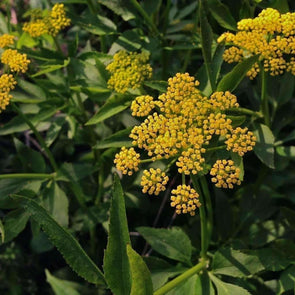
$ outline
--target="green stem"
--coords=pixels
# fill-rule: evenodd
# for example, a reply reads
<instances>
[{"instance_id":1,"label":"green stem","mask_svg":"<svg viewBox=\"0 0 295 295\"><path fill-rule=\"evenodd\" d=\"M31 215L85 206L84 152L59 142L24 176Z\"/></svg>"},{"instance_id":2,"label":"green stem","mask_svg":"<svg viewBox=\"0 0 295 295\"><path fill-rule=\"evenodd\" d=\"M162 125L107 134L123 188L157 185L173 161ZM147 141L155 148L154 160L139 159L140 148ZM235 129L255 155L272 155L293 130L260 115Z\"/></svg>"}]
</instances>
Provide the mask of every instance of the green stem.
<instances>
[{"instance_id":1,"label":"green stem","mask_svg":"<svg viewBox=\"0 0 295 295\"><path fill-rule=\"evenodd\" d=\"M207 214L208 217L207 222L208 235L207 240L207 250L208 248L211 240L213 228L213 216L212 203L210 194L207 181L204 175L200 179L201 189L202 189L206 204Z\"/></svg>"},{"instance_id":2,"label":"green stem","mask_svg":"<svg viewBox=\"0 0 295 295\"><path fill-rule=\"evenodd\" d=\"M253 111L249 109L245 108L238 107L240 108L232 108L227 110L227 112L230 112L240 114L248 115L259 118L263 118L263 114L260 112Z\"/></svg>"},{"instance_id":3,"label":"green stem","mask_svg":"<svg viewBox=\"0 0 295 295\"><path fill-rule=\"evenodd\" d=\"M214 147L206 149L206 152L212 152L213 151L226 149L227 146L226 145L222 145L220 146Z\"/></svg>"},{"instance_id":4,"label":"green stem","mask_svg":"<svg viewBox=\"0 0 295 295\"><path fill-rule=\"evenodd\" d=\"M48 148L43 138L40 134L39 132L29 119L26 116L16 105L15 103L11 102L11 106L25 122L30 128L35 135L40 144L44 150L54 171L56 172L58 169L58 167L56 163L52 153L51 152Z\"/></svg>"},{"instance_id":5,"label":"green stem","mask_svg":"<svg viewBox=\"0 0 295 295\"><path fill-rule=\"evenodd\" d=\"M157 28L150 17L149 16L137 1L138 0L130 0L130 2L133 6L142 16L146 21L149 26L153 32L160 36L160 34Z\"/></svg>"},{"instance_id":6,"label":"green stem","mask_svg":"<svg viewBox=\"0 0 295 295\"><path fill-rule=\"evenodd\" d=\"M270 126L270 119L269 110L269 106L266 93L267 85L267 79L266 74L262 66L261 69L261 111L264 117L264 121L267 126Z\"/></svg>"},{"instance_id":7,"label":"green stem","mask_svg":"<svg viewBox=\"0 0 295 295\"><path fill-rule=\"evenodd\" d=\"M191 174L191 178L193 185L195 189L199 194L199 197L201 205L199 209L200 213L201 233L201 252L200 254L201 258L205 259L206 261L207 257L207 245L209 244L207 240L208 238L208 233L207 220L206 211L205 207L206 207L205 201L203 197L203 195L199 186L197 179L195 175Z\"/></svg>"},{"instance_id":8,"label":"green stem","mask_svg":"<svg viewBox=\"0 0 295 295\"><path fill-rule=\"evenodd\" d=\"M15 173L11 174L0 174L0 179L9 179L22 178L39 179L49 179L54 178L56 174L54 173L50 174L36 173Z\"/></svg>"},{"instance_id":9,"label":"green stem","mask_svg":"<svg viewBox=\"0 0 295 295\"><path fill-rule=\"evenodd\" d=\"M180 275L163 286L154 292L154 295L161 295L165 294L195 274L199 273L201 270L207 267L207 260L202 259L200 263L189 269Z\"/></svg>"}]
</instances>

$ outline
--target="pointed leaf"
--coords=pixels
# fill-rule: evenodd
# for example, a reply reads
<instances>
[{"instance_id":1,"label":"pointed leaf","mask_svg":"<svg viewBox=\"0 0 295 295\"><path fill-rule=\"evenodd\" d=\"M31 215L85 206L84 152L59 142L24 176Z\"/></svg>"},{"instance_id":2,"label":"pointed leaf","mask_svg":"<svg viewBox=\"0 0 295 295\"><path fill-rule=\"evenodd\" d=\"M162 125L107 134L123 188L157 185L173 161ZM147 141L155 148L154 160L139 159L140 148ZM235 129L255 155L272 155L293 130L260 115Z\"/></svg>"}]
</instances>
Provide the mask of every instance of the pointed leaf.
<instances>
[{"instance_id":1,"label":"pointed leaf","mask_svg":"<svg viewBox=\"0 0 295 295\"><path fill-rule=\"evenodd\" d=\"M275 139L273 134L269 127L263 124L259 124L257 128L254 132L255 136L256 136L257 140L256 144L254 148L254 151L257 156L264 164L270 168L274 169L274 151L275 153L274 147L274 143Z\"/></svg>"},{"instance_id":2,"label":"pointed leaf","mask_svg":"<svg viewBox=\"0 0 295 295\"><path fill-rule=\"evenodd\" d=\"M134 251L130 245L127 245L127 253L129 261L130 267L132 284L131 287L131 295L149 295L153 294L153 288L150 271L149 270L146 265L141 256Z\"/></svg>"},{"instance_id":3,"label":"pointed leaf","mask_svg":"<svg viewBox=\"0 0 295 295\"><path fill-rule=\"evenodd\" d=\"M147 227L140 227L136 229L147 241L155 251L171 259L183 262L190 264L192 249L191 241L187 235L179 228L175 227L171 229L159 229Z\"/></svg>"},{"instance_id":4,"label":"pointed leaf","mask_svg":"<svg viewBox=\"0 0 295 295\"><path fill-rule=\"evenodd\" d=\"M23 207L39 225L43 228L44 232L48 235L51 241L57 248L64 258L69 265L76 273L87 281L96 284L104 284L104 277L102 273L82 248L78 242L67 230L62 227L48 214L46 210L33 200L23 196L19 195L11 196L21 201Z\"/></svg>"},{"instance_id":5,"label":"pointed leaf","mask_svg":"<svg viewBox=\"0 0 295 295\"><path fill-rule=\"evenodd\" d=\"M247 73L258 59L258 56L253 56L247 59L246 59L240 63L237 64L232 70L232 71L227 74L222 78L217 87L217 91L231 91L231 92L236 89L236 88L240 83L243 79Z\"/></svg>"},{"instance_id":6,"label":"pointed leaf","mask_svg":"<svg viewBox=\"0 0 295 295\"><path fill-rule=\"evenodd\" d=\"M73 282L68 281L59 279L50 274L50 273L46 268L45 272L47 281L49 283L53 290L55 295L79 295L79 292L75 289L74 284Z\"/></svg>"},{"instance_id":7,"label":"pointed leaf","mask_svg":"<svg viewBox=\"0 0 295 295\"><path fill-rule=\"evenodd\" d=\"M5 233L4 226L1 220L0 221L0 231L1 239L1 243L4 243L5 237Z\"/></svg>"},{"instance_id":8,"label":"pointed leaf","mask_svg":"<svg viewBox=\"0 0 295 295\"><path fill-rule=\"evenodd\" d=\"M128 107L129 107L134 97L130 95L116 95L112 97L101 107L101 109L85 124L87 125L91 125L96 124L120 112L124 110Z\"/></svg>"},{"instance_id":9,"label":"pointed leaf","mask_svg":"<svg viewBox=\"0 0 295 295\"><path fill-rule=\"evenodd\" d=\"M112 191L112 196L110 212L109 231L109 236L104 258L104 266L105 278L110 288L115 295L130 295L131 283L129 263L127 254L126 245L130 243L129 233L125 208L125 202L123 192L118 175L114 174L114 181Z\"/></svg>"}]
</instances>

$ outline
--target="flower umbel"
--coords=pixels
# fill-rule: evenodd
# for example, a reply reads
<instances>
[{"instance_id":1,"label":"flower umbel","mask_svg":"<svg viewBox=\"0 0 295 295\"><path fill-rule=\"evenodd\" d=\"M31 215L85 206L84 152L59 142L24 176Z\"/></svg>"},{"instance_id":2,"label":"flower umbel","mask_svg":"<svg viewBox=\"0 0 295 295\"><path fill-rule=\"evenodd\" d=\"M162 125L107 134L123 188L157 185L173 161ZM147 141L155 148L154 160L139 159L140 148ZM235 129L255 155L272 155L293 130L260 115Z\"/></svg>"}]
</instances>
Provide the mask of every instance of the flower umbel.
<instances>
[{"instance_id":1,"label":"flower umbel","mask_svg":"<svg viewBox=\"0 0 295 295\"><path fill-rule=\"evenodd\" d=\"M160 192L166 190L166 183L167 185L169 179L164 172L160 169L158 168L156 169L152 168L148 169L150 170L145 170L143 171L143 175L141 179L141 186L143 187L142 191L143 193L147 193L151 195L153 194L158 196Z\"/></svg>"},{"instance_id":2,"label":"flower umbel","mask_svg":"<svg viewBox=\"0 0 295 295\"><path fill-rule=\"evenodd\" d=\"M192 216L196 215L195 214L195 210L202 205L199 201L199 194L192 188L188 185L184 185L180 185L176 187L178 188L172 190L171 203L171 207L175 207L176 209L175 213L179 214L183 213L184 214L188 213Z\"/></svg>"},{"instance_id":3,"label":"flower umbel","mask_svg":"<svg viewBox=\"0 0 295 295\"><path fill-rule=\"evenodd\" d=\"M138 166L140 162L140 154L136 153L133 147L128 149L126 147L122 147L120 153L116 154L114 162L116 164L116 168L121 171L122 171L123 174L128 174L129 176L133 174L133 171L138 171Z\"/></svg>"},{"instance_id":4,"label":"flower umbel","mask_svg":"<svg viewBox=\"0 0 295 295\"><path fill-rule=\"evenodd\" d=\"M4 48L14 44L14 39L16 38L12 35L6 34L4 34L0 36L0 48Z\"/></svg>"},{"instance_id":5,"label":"flower umbel","mask_svg":"<svg viewBox=\"0 0 295 295\"><path fill-rule=\"evenodd\" d=\"M8 105L10 100L12 97L13 96L8 93L14 88L17 83L14 79L12 75L4 74L0 76L0 112L2 112L2 110L5 110L7 105Z\"/></svg>"},{"instance_id":6,"label":"flower umbel","mask_svg":"<svg viewBox=\"0 0 295 295\"><path fill-rule=\"evenodd\" d=\"M10 49L8 49L4 51L1 57L1 62L9 66L11 71L14 72L20 72L25 73L28 69L28 65L30 62L31 61L27 59L27 55L26 54L22 54L20 53L16 50Z\"/></svg>"}]
</instances>

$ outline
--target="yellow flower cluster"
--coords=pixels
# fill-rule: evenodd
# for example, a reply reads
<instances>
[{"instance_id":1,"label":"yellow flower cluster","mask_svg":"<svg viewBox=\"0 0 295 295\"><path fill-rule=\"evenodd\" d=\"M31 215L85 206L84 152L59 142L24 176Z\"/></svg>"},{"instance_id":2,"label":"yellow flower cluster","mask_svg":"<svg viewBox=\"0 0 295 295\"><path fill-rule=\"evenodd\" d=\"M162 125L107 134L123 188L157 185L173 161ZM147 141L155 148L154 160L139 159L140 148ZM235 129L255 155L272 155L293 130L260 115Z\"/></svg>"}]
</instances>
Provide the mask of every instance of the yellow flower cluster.
<instances>
[{"instance_id":1,"label":"yellow flower cluster","mask_svg":"<svg viewBox=\"0 0 295 295\"><path fill-rule=\"evenodd\" d=\"M26 54L22 54L20 53L16 50L10 49L8 49L4 51L1 57L1 62L9 66L11 71L14 72L20 72L25 73L28 69L28 65L30 62L31 61L27 59L27 55Z\"/></svg>"},{"instance_id":2,"label":"yellow flower cluster","mask_svg":"<svg viewBox=\"0 0 295 295\"><path fill-rule=\"evenodd\" d=\"M253 133L254 132L248 131L248 128L243 128L237 127L236 129L232 130L231 134L227 134L226 136L227 140L225 142L227 146L227 150L231 150L234 152L239 154L240 156L244 156L245 153L252 150L256 143L256 138Z\"/></svg>"},{"instance_id":3,"label":"yellow flower cluster","mask_svg":"<svg viewBox=\"0 0 295 295\"><path fill-rule=\"evenodd\" d=\"M212 176L212 182L216 184L214 185L219 188L228 188L232 189L234 184L238 185L242 184L239 178L240 174L240 169L235 166L233 161L231 160L217 160L211 169L210 174Z\"/></svg>"},{"instance_id":4,"label":"yellow flower cluster","mask_svg":"<svg viewBox=\"0 0 295 295\"><path fill-rule=\"evenodd\" d=\"M149 95L141 95L143 96L138 96L132 103L130 108L132 112L132 116L136 116L140 117L147 116L154 107L153 97Z\"/></svg>"},{"instance_id":5,"label":"yellow flower cluster","mask_svg":"<svg viewBox=\"0 0 295 295\"><path fill-rule=\"evenodd\" d=\"M143 175L141 179L141 186L143 187L142 192L145 193L157 195L162 191L165 191L166 187L165 187L169 180L168 176L166 176L165 172L161 171L161 169L157 168L158 169L150 168L149 170L145 170L143 171Z\"/></svg>"},{"instance_id":6,"label":"yellow flower cluster","mask_svg":"<svg viewBox=\"0 0 295 295\"><path fill-rule=\"evenodd\" d=\"M4 74L0 76L0 112L2 112L2 110L5 110L7 105L8 105L10 100L12 97L9 93L11 90L15 88L15 86L17 83L11 74L10 75L6 74Z\"/></svg>"},{"instance_id":7,"label":"yellow flower cluster","mask_svg":"<svg viewBox=\"0 0 295 295\"><path fill-rule=\"evenodd\" d=\"M210 102L215 109L218 110L224 111L224 110L232 108L238 108L239 106L239 104L237 102L237 97L228 91L224 92L217 92L213 93L210 97Z\"/></svg>"},{"instance_id":8,"label":"yellow flower cluster","mask_svg":"<svg viewBox=\"0 0 295 295\"><path fill-rule=\"evenodd\" d=\"M12 35L6 34L4 34L0 36L0 48L4 48L10 45L13 45L14 43L14 36Z\"/></svg>"},{"instance_id":9,"label":"yellow flower cluster","mask_svg":"<svg viewBox=\"0 0 295 295\"><path fill-rule=\"evenodd\" d=\"M144 80L151 78L152 72L151 66L147 63L149 58L149 54L145 52L139 53L129 53L125 51L120 51L113 56L113 62L109 64L106 68L112 75L108 81L108 87L120 93L125 93L129 88L134 89L139 88Z\"/></svg>"},{"instance_id":10,"label":"yellow flower cluster","mask_svg":"<svg viewBox=\"0 0 295 295\"><path fill-rule=\"evenodd\" d=\"M70 25L71 19L67 18L64 6L64 4L55 4L51 11L47 12L47 14L43 15L42 11L37 10L32 12L31 17L31 21L24 23L23 27L23 31L27 32L33 37L38 37L42 35L47 33L53 36L55 36L63 29Z\"/></svg>"},{"instance_id":11,"label":"yellow flower cluster","mask_svg":"<svg viewBox=\"0 0 295 295\"><path fill-rule=\"evenodd\" d=\"M250 19L243 19L237 24L238 32L234 34L227 32L221 35L218 39L218 43L224 42L231 46L231 47L224 51L223 59L228 63L239 62L251 56L259 55L259 60L261 61L265 71L269 72L273 76L279 75L287 71L295 74L294 67L294 60L290 55L295 54L295 13L280 14L276 9L271 8L267 8L260 13L256 18ZM251 79L255 78L259 71L259 66L257 62L247 74Z\"/></svg>"},{"instance_id":12,"label":"yellow flower cluster","mask_svg":"<svg viewBox=\"0 0 295 295\"><path fill-rule=\"evenodd\" d=\"M116 164L116 168L121 171L122 171L123 174L128 174L130 177L133 173L134 170L135 172L139 170L138 166L140 162L140 154L136 153L133 147L128 149L126 147L122 147L120 152L119 153L115 155L115 158L114 163Z\"/></svg>"},{"instance_id":13,"label":"yellow flower cluster","mask_svg":"<svg viewBox=\"0 0 295 295\"><path fill-rule=\"evenodd\" d=\"M177 188L172 190L171 203L171 207L175 207L176 209L176 213L179 214L184 213L182 214L190 213L191 217L195 215L195 211L199 206L200 208L201 204L199 201L199 194L192 188L188 185L181 185L177 186Z\"/></svg>"}]
</instances>

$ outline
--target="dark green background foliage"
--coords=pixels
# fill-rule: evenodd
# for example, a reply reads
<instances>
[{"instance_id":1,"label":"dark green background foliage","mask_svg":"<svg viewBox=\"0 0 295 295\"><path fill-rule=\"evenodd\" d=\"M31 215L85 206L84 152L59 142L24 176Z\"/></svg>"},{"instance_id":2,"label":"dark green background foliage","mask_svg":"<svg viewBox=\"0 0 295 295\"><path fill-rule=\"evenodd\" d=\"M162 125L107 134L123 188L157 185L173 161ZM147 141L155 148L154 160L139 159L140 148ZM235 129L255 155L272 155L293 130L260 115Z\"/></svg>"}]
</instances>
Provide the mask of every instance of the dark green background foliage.
<instances>
[{"instance_id":1,"label":"dark green background foliage","mask_svg":"<svg viewBox=\"0 0 295 295\"><path fill-rule=\"evenodd\" d=\"M129 106L138 93L118 94L107 88L108 73L105 68L114 53L121 49L129 51L149 50L153 77L142 86L145 92L156 96L166 91L167 79L179 72L188 72L200 81L200 88L206 96L215 90L232 90L241 106L259 112L260 78L252 81L243 77L255 61L255 57L236 67L222 62L223 47L215 42L222 32L236 30L236 24L241 18L255 17L263 8L272 7L283 13L295 10L295 2L290 0L249 0L165 1L151 0L138 2L150 18L146 20L129 0L63 0L72 24L56 37L61 49L55 48L54 40L46 37L36 40L21 32L21 25L26 19L25 12L33 8L48 8L57 1L26 1L0 1L0 34L15 30L20 35L16 46L32 60L28 74L19 77L17 86L13 93L13 101L42 135L56 162L58 169L53 169L44 150L23 119L10 106L0 116L0 174L23 173L45 174L38 177L0 179L0 294L24 294L150 294L171 279L197 264L201 247L199 213L194 216L176 216L169 204L169 190L179 182L176 170L171 170L168 191L158 197L142 195L140 185L140 178L136 175L120 178L114 173L113 160L120 147L132 145L128 135L132 127L140 122L131 116ZM233 190L223 190L209 187L214 209L214 224L212 240L209 246L209 267L200 274L193 276L166 294L242 295L251 294L293 294L295 274L295 185L294 181L295 139L294 124L295 120L294 77L287 73L281 76L268 78L267 97L270 103L271 127L266 126L262 119L245 116L233 116L233 121L244 122L256 134L258 141L254 152L246 154L243 161L245 176L241 186ZM9 24L11 13L16 14L18 24Z\"/></svg>"}]
</instances>

